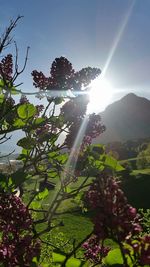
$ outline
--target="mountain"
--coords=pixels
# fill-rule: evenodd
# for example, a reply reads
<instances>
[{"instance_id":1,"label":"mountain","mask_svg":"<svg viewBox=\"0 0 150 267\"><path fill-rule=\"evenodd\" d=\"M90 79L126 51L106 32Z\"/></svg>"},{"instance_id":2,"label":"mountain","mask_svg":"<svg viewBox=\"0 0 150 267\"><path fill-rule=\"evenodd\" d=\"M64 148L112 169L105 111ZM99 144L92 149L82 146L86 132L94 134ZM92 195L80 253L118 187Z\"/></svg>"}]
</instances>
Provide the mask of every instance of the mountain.
<instances>
[{"instance_id":1,"label":"mountain","mask_svg":"<svg viewBox=\"0 0 150 267\"><path fill-rule=\"evenodd\" d=\"M122 98L122 99L113 103L106 108L104 112L101 113L102 121L103 123L106 127L106 131L99 137L95 139L94 143L105 143L117 141L124 142L124 141L136 139L150 137L150 101L144 97L140 97L132 93L130 93Z\"/></svg>"}]
</instances>

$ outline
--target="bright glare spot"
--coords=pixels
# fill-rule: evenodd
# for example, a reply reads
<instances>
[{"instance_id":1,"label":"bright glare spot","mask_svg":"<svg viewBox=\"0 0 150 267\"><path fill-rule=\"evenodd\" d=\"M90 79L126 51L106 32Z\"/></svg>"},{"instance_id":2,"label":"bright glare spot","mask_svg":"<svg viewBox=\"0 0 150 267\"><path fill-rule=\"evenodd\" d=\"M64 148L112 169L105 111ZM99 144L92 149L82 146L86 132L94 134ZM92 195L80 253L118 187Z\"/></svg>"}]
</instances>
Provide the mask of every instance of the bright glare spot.
<instances>
[{"instance_id":1,"label":"bright glare spot","mask_svg":"<svg viewBox=\"0 0 150 267\"><path fill-rule=\"evenodd\" d=\"M90 84L90 88L91 88L89 92L90 101L87 108L87 114L94 113L92 112L98 113L104 111L106 107L110 104L113 92L112 86L110 84L106 79L102 78L97 78Z\"/></svg>"}]
</instances>

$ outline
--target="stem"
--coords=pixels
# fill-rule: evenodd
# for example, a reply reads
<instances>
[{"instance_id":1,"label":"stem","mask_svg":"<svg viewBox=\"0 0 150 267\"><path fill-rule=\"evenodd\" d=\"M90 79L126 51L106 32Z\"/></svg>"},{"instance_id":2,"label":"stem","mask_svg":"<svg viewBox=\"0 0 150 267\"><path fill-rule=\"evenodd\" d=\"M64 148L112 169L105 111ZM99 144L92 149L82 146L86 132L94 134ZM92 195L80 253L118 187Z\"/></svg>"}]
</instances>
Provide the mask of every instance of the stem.
<instances>
[{"instance_id":1,"label":"stem","mask_svg":"<svg viewBox=\"0 0 150 267\"><path fill-rule=\"evenodd\" d=\"M127 259L124 253L123 247L122 243L118 241L118 242L120 249L123 259L124 263L124 267L128 267Z\"/></svg>"}]
</instances>

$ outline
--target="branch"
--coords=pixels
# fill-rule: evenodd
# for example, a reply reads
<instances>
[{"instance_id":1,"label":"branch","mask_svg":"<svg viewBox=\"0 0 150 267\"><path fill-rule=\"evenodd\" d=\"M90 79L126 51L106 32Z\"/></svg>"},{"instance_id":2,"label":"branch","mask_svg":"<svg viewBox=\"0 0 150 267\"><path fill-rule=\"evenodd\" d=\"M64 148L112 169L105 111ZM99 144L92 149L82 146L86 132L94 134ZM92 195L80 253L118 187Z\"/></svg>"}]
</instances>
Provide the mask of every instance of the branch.
<instances>
[{"instance_id":1,"label":"branch","mask_svg":"<svg viewBox=\"0 0 150 267\"><path fill-rule=\"evenodd\" d=\"M27 47L25 59L24 64L21 70L19 72L18 61L18 48L16 42L14 42L16 51L15 64L15 71L14 75L12 79L12 84L14 82L21 73L23 73L23 72L25 69L27 63L29 50L30 47L29 46Z\"/></svg>"},{"instance_id":2,"label":"branch","mask_svg":"<svg viewBox=\"0 0 150 267\"><path fill-rule=\"evenodd\" d=\"M3 158L8 157L14 153L15 152L15 148L13 151L6 155L0 157L0 159Z\"/></svg>"},{"instance_id":3,"label":"branch","mask_svg":"<svg viewBox=\"0 0 150 267\"><path fill-rule=\"evenodd\" d=\"M5 143L6 142L11 139L12 135L10 137L6 137L6 132L3 136L3 137L0 138L0 140L1 140L3 140L4 141L2 141L0 143L1 144ZM6 139L4 140L3 139Z\"/></svg>"},{"instance_id":4,"label":"branch","mask_svg":"<svg viewBox=\"0 0 150 267\"><path fill-rule=\"evenodd\" d=\"M19 20L24 16L20 16L20 15L13 21L14 20L10 21L10 26L9 24L8 28L6 28L5 32L0 40L0 53L2 52L4 48L6 48L12 41L12 37L11 39L10 34L15 27L16 27L18 20Z\"/></svg>"}]
</instances>

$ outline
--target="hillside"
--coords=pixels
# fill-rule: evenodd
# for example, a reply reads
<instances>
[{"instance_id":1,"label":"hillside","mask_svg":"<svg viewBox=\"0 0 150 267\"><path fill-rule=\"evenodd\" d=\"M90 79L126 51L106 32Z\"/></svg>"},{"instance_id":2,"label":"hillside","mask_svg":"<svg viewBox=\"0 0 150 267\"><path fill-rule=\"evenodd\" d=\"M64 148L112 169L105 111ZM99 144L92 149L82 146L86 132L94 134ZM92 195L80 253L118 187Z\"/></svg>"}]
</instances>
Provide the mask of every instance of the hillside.
<instances>
[{"instance_id":1,"label":"hillside","mask_svg":"<svg viewBox=\"0 0 150 267\"><path fill-rule=\"evenodd\" d=\"M95 139L94 143L104 143L116 141L120 141L123 142L127 140L131 140L136 139L150 137L150 102L148 99L141 97L134 95L136 94L130 93L122 98L122 99L113 103L107 107L103 113L101 113L102 121L106 127L106 131L98 138Z\"/></svg>"}]
</instances>

